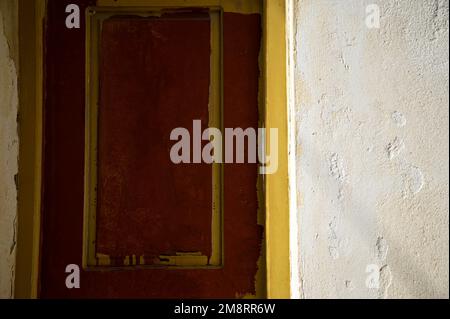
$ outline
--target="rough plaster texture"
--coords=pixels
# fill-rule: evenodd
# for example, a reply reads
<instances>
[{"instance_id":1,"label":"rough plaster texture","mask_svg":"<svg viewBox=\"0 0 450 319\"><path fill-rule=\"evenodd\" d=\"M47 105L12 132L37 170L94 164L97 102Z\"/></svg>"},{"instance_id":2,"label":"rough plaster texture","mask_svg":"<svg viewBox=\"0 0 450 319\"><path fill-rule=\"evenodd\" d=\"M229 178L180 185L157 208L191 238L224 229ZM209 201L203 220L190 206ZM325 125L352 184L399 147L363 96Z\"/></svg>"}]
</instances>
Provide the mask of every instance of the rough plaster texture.
<instances>
[{"instance_id":1,"label":"rough plaster texture","mask_svg":"<svg viewBox=\"0 0 450 319\"><path fill-rule=\"evenodd\" d=\"M448 0L428 0L408 1L392 0L376 1L354 0L294 0L294 31L295 91L297 190L299 226L299 260L300 298L449 298L449 220L448 191L449 157L448 24ZM365 23L366 4L378 3L381 15L380 29L368 29ZM379 288L368 288L366 283L375 283L370 266L380 269Z\"/></svg>"},{"instance_id":2,"label":"rough plaster texture","mask_svg":"<svg viewBox=\"0 0 450 319\"><path fill-rule=\"evenodd\" d=\"M17 10L16 1L10 0L0 0L0 298L9 298L13 296L14 269L15 261L17 194L15 182L15 178L18 168L18 147L17 124L18 101L17 70L15 62L17 59Z\"/></svg>"}]
</instances>

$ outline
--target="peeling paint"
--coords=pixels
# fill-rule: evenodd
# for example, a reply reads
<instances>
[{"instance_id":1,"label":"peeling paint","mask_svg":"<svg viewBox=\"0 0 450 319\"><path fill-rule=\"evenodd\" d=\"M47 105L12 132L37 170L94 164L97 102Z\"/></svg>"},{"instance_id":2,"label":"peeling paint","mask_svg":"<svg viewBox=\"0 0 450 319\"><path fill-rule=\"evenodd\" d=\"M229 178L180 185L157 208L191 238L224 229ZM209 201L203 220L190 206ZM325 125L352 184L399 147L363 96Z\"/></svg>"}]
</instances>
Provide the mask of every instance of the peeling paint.
<instances>
[{"instance_id":1,"label":"peeling paint","mask_svg":"<svg viewBox=\"0 0 450 319\"><path fill-rule=\"evenodd\" d=\"M342 163L339 158L338 154L335 153L331 155L330 161L330 176L334 177L337 180L342 182L344 180L345 174L342 164Z\"/></svg>"},{"instance_id":2,"label":"peeling paint","mask_svg":"<svg viewBox=\"0 0 450 319\"><path fill-rule=\"evenodd\" d=\"M399 127L403 127L405 126L407 121L406 122L406 118L401 112L395 111L394 111L391 116L392 119L395 124Z\"/></svg>"},{"instance_id":3,"label":"peeling paint","mask_svg":"<svg viewBox=\"0 0 450 319\"><path fill-rule=\"evenodd\" d=\"M329 244L328 248L330 257L333 259L338 259L339 257L339 250L340 242L337 233L336 217L329 223L328 228L328 238Z\"/></svg>"},{"instance_id":4,"label":"peeling paint","mask_svg":"<svg viewBox=\"0 0 450 319\"><path fill-rule=\"evenodd\" d=\"M384 265L384 266L380 268L380 279L379 277L380 283L379 294L379 298L387 299L389 297L388 293L392 283L393 277L389 266L388 265Z\"/></svg>"},{"instance_id":5,"label":"peeling paint","mask_svg":"<svg viewBox=\"0 0 450 319\"><path fill-rule=\"evenodd\" d=\"M383 237L379 236L377 239L376 246L376 258L377 256L378 260L383 261L386 259L388 251L388 246L385 239Z\"/></svg>"},{"instance_id":6,"label":"peeling paint","mask_svg":"<svg viewBox=\"0 0 450 319\"><path fill-rule=\"evenodd\" d=\"M422 189L425 183L423 174L421 170L417 167L413 165L408 165L402 175L403 179L403 197L405 198L413 196L419 193Z\"/></svg>"},{"instance_id":7,"label":"peeling paint","mask_svg":"<svg viewBox=\"0 0 450 319\"><path fill-rule=\"evenodd\" d=\"M397 137L395 137L393 141L389 143L386 147L386 151L388 156L391 160L398 156L405 148L405 145L403 140Z\"/></svg>"},{"instance_id":8,"label":"peeling paint","mask_svg":"<svg viewBox=\"0 0 450 319\"><path fill-rule=\"evenodd\" d=\"M17 191L18 149L17 120L18 108L17 67L16 65L17 55L17 11L16 1L6 0L0 0L0 257L0 298L12 298L14 294L16 233Z\"/></svg>"}]
</instances>

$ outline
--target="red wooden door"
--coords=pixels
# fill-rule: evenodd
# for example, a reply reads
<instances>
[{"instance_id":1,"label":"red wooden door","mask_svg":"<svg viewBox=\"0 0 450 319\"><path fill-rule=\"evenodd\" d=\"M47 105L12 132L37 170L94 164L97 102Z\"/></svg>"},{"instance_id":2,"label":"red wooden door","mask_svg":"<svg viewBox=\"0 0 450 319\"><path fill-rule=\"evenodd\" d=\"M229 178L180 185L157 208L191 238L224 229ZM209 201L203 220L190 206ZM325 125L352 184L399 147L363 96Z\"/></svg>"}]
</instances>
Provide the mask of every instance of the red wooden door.
<instances>
[{"instance_id":1,"label":"red wooden door","mask_svg":"<svg viewBox=\"0 0 450 319\"><path fill-rule=\"evenodd\" d=\"M216 297L229 298L256 294L255 275L265 267L258 260L261 254L263 226L258 225L257 168L255 163L223 164L220 190L214 189L212 164L202 163L173 163L170 158L170 132L177 127L187 128L193 136L192 120L201 120L203 130L209 123L212 85L221 85L211 79L212 35L212 11L207 8L169 11L144 17L117 12L102 20L99 34L89 46L98 46L98 55L91 61L86 53L85 8L96 5L94 0L48 0L45 30L45 59L44 169L40 277L40 297L79 298L115 297L122 298ZM258 58L260 47L260 14L224 13L221 19L222 65L221 71L222 127L258 128ZM95 210L87 213L84 203L91 172L87 174L85 156L89 149L85 132L95 132L95 157L90 159L95 166ZM65 28L66 6L72 2L82 9L80 29ZM67 289L65 268L69 263L81 266L80 288ZM219 191L221 196L221 227L213 228L214 194ZM95 83L86 83L86 63L96 63L97 76ZM211 263L214 248L214 238L220 238L220 264ZM87 129L86 115L92 107L98 108L95 125ZM95 106L86 102L87 87L94 89L99 98ZM173 264L187 257L199 262L194 265ZM85 229L95 231L95 239L90 242Z\"/></svg>"}]
</instances>

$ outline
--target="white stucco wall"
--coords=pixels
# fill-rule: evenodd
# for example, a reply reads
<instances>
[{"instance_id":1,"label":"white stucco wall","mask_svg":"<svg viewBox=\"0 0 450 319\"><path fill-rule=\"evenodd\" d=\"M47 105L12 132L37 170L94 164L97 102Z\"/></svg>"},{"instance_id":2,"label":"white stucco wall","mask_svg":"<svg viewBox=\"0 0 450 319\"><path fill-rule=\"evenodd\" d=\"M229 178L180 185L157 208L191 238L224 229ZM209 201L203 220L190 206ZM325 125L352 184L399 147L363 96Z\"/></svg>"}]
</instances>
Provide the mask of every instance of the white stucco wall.
<instances>
[{"instance_id":1,"label":"white stucco wall","mask_svg":"<svg viewBox=\"0 0 450 319\"><path fill-rule=\"evenodd\" d=\"M12 0L0 0L0 298L10 298L13 294L14 271L15 259L17 195L16 187L14 177L17 172L18 148L17 123L18 100L17 81L17 68L15 62L17 59L17 43L18 39L17 26L17 10L16 1Z\"/></svg>"},{"instance_id":2,"label":"white stucco wall","mask_svg":"<svg viewBox=\"0 0 450 319\"><path fill-rule=\"evenodd\" d=\"M293 0L293 61L296 152L299 260L293 260L293 272L298 271L300 298L449 298L449 217L448 194L449 155L448 26L448 0ZM369 29L365 24L366 4L379 4L381 16L380 29ZM378 289L368 289L366 267L372 264L381 269Z\"/></svg>"}]
</instances>

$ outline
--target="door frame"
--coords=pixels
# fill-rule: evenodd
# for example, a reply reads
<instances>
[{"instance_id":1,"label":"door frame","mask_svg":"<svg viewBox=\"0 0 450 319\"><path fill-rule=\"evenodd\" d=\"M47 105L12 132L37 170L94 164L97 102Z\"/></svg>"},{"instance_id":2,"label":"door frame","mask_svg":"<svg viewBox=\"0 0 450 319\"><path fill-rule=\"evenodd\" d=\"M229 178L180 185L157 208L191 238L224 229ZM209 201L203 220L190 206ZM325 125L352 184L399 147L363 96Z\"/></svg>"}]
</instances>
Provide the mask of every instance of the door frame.
<instances>
[{"instance_id":1,"label":"door frame","mask_svg":"<svg viewBox=\"0 0 450 319\"><path fill-rule=\"evenodd\" d=\"M227 12L249 12L262 11L262 52L260 60L262 75L260 117L266 128L278 128L278 169L275 173L263 176L264 193L261 204L265 212L265 234L264 238L266 270L265 279L268 298L290 298L289 209L288 138L287 67L286 32L286 0L259 0L244 2L233 0L191 0L188 5L182 0L171 0L171 4L178 7L209 6L220 6ZM44 48L43 43L46 0L19 0L19 91L19 134L20 142L19 153L17 246L15 280L15 298L37 298L39 288L39 264L41 216L41 194L43 151L43 66ZM96 5L113 5L142 6L142 0L98 0ZM153 5L167 6L167 0L144 0ZM266 144L270 139L270 130L267 130Z\"/></svg>"}]
</instances>

